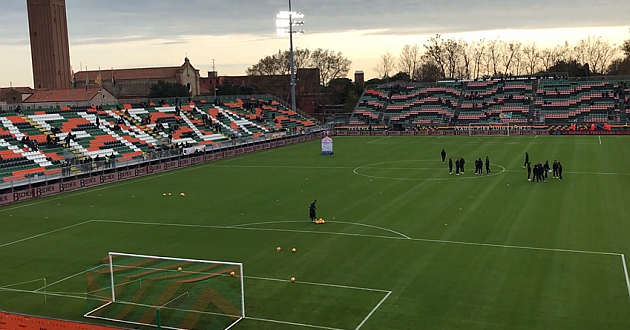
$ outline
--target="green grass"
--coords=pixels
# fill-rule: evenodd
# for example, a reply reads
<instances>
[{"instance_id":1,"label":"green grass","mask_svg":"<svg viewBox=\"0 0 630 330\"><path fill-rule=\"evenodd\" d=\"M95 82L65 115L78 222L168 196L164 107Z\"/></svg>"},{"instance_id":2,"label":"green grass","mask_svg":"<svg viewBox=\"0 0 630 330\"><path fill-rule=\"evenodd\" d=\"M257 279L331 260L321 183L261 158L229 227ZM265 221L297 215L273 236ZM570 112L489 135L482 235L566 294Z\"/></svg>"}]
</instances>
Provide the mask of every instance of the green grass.
<instances>
[{"instance_id":1,"label":"green grass","mask_svg":"<svg viewBox=\"0 0 630 330\"><path fill-rule=\"evenodd\" d=\"M288 280L293 275L300 281L384 290L376 291L245 278L246 311L250 317L354 330L390 290L391 294L363 325L362 329L630 329L630 299L620 254L630 254L630 203L629 137L583 137L336 137L334 157L322 157L316 141L249 155L136 180L1 208L0 255L0 286L46 277L49 284L99 264L109 251L189 258L243 262L245 276ZM0 310L80 320L93 302L72 298L43 295L0 290ZM526 150L533 161L562 160L566 179L537 184L528 182L521 164ZM468 162L465 177L449 176L438 155L443 146L450 156L464 156ZM232 329L294 329L300 327L246 318ZM79 276L48 287L46 291L81 292L86 289L86 277ZM489 155L493 165L494 176L474 177L472 160ZM312 225L307 218L310 200L318 198L318 214L330 221L324 225ZM44 285L41 281L13 287L32 291ZM162 197L163 192L185 192L187 197ZM55 232L4 246L11 242L51 231ZM552 249L591 251L599 253L561 251ZM299 250L295 255L286 251L293 246ZM237 224L266 223L227 228ZM285 248L280 254L275 251L276 245Z\"/></svg>"}]
</instances>

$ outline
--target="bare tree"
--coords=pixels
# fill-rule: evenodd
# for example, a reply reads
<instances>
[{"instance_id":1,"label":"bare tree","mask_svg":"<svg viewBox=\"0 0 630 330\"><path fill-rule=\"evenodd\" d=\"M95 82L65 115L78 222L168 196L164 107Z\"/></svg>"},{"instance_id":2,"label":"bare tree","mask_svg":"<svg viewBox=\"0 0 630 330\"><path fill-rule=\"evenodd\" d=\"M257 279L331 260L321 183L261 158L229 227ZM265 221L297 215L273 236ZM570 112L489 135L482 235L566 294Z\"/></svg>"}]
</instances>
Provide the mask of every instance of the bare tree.
<instances>
[{"instance_id":1,"label":"bare tree","mask_svg":"<svg viewBox=\"0 0 630 330\"><path fill-rule=\"evenodd\" d=\"M343 56L341 52L336 53L330 50L318 49L311 51L307 49L296 49L294 53L294 64L297 69L308 67L317 67L320 71L320 83L325 86L333 79L347 76L350 69L351 61ZM247 75L287 75L290 71L290 63L289 59L290 53L287 51L278 51L277 53L263 58L256 64L247 69Z\"/></svg>"},{"instance_id":2,"label":"bare tree","mask_svg":"<svg viewBox=\"0 0 630 330\"><path fill-rule=\"evenodd\" d=\"M420 65L421 59L420 48L416 45L405 45L402 50L399 59L398 66L400 71L408 74L412 80L413 78L414 80L417 67Z\"/></svg>"},{"instance_id":3,"label":"bare tree","mask_svg":"<svg viewBox=\"0 0 630 330\"><path fill-rule=\"evenodd\" d=\"M536 72L541 55L536 46L534 42L523 49L524 60L526 61L527 72L529 75L533 75Z\"/></svg>"},{"instance_id":4,"label":"bare tree","mask_svg":"<svg viewBox=\"0 0 630 330\"><path fill-rule=\"evenodd\" d=\"M434 37L430 38L424 46L425 48L425 57L430 60L439 67L442 76L446 76L446 66L444 58L445 58L445 52L443 46L444 42L440 34L436 34Z\"/></svg>"},{"instance_id":5,"label":"bare tree","mask_svg":"<svg viewBox=\"0 0 630 330\"><path fill-rule=\"evenodd\" d=\"M503 44L502 51L503 52L502 57L503 62L504 66L504 74L507 75L513 73L511 70L515 58L520 51L521 43L517 42L511 42L507 44Z\"/></svg>"},{"instance_id":6,"label":"bare tree","mask_svg":"<svg viewBox=\"0 0 630 330\"><path fill-rule=\"evenodd\" d=\"M485 51L485 40L481 39L481 40L477 42L472 45L472 59L474 62L474 75L475 79L479 78L480 76L480 72L482 61Z\"/></svg>"},{"instance_id":7,"label":"bare tree","mask_svg":"<svg viewBox=\"0 0 630 330\"><path fill-rule=\"evenodd\" d=\"M447 77L452 78L457 78L456 74L457 72L457 65L459 61L459 58L461 54L461 46L457 40L453 39L448 39L443 43L444 55L445 61L448 69L448 73Z\"/></svg>"},{"instance_id":8,"label":"bare tree","mask_svg":"<svg viewBox=\"0 0 630 330\"><path fill-rule=\"evenodd\" d=\"M460 68L461 67L459 75L461 78L468 79L472 78L471 68L473 59L474 51L474 46L462 40L460 40L461 64Z\"/></svg>"},{"instance_id":9,"label":"bare tree","mask_svg":"<svg viewBox=\"0 0 630 330\"><path fill-rule=\"evenodd\" d=\"M380 77L384 78L388 78L394 69L395 65L395 61L394 58L391 53L387 52L380 57L376 67L375 66L375 70Z\"/></svg>"},{"instance_id":10,"label":"bare tree","mask_svg":"<svg viewBox=\"0 0 630 330\"><path fill-rule=\"evenodd\" d=\"M549 71L549 69L558 63L559 59L558 55L554 49L547 48L547 49L542 50L541 55L541 62L543 65L544 71Z\"/></svg>"},{"instance_id":11,"label":"bare tree","mask_svg":"<svg viewBox=\"0 0 630 330\"><path fill-rule=\"evenodd\" d=\"M320 48L313 51L311 55L311 59L313 66L319 69L320 73L320 82L326 87L331 80L347 76L352 62L340 52L335 53L333 50L325 50Z\"/></svg>"},{"instance_id":12,"label":"bare tree","mask_svg":"<svg viewBox=\"0 0 630 330\"><path fill-rule=\"evenodd\" d=\"M492 71L487 73L490 75L497 76L499 72L497 70L500 64L502 43L498 40L494 40L489 42L488 47L487 58L489 71L492 69Z\"/></svg>"},{"instance_id":13,"label":"bare tree","mask_svg":"<svg viewBox=\"0 0 630 330\"><path fill-rule=\"evenodd\" d=\"M581 40L573 47L573 50L577 60L581 63L588 63L593 72L604 73L613 58L617 55L618 49L607 41L601 37L588 36L588 37Z\"/></svg>"}]
</instances>

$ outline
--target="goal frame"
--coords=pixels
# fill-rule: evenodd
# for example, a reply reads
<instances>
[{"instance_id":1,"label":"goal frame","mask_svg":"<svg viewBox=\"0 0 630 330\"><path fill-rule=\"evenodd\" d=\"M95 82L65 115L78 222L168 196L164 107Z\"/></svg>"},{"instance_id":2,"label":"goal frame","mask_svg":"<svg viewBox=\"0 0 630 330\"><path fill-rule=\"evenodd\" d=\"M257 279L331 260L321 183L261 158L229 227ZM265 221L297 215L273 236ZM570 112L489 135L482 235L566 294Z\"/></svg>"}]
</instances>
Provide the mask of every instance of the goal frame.
<instances>
[{"instance_id":1,"label":"goal frame","mask_svg":"<svg viewBox=\"0 0 630 330\"><path fill-rule=\"evenodd\" d=\"M108 321L132 324L159 328L181 330L177 328L166 326L155 325L123 320L114 319L91 315L93 313L111 304L116 303L115 285L114 276L114 269L113 258L118 256L127 257L174 261L188 262L210 264L217 264L235 266L239 268L241 293L241 316L223 330L228 330L245 318L244 278L243 267L242 263L220 261L182 258L136 254L113 252L109 252L108 255L109 270L110 274L111 300L106 302L102 305L84 314L85 318L103 319ZM160 306L153 306L159 309Z\"/></svg>"}]
</instances>

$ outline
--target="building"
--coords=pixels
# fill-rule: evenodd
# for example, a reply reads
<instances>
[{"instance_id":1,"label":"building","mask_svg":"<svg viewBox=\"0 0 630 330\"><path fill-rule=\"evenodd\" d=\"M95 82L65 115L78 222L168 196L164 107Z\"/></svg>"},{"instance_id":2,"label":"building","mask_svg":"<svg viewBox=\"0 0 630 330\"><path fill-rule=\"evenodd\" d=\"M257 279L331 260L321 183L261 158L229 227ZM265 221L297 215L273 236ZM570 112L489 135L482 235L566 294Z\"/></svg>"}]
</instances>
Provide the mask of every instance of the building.
<instances>
[{"instance_id":1,"label":"building","mask_svg":"<svg viewBox=\"0 0 630 330\"><path fill-rule=\"evenodd\" d=\"M62 89L71 87L71 71L65 0L27 0L33 75L34 85L35 89Z\"/></svg>"},{"instance_id":2,"label":"building","mask_svg":"<svg viewBox=\"0 0 630 330\"><path fill-rule=\"evenodd\" d=\"M270 94L288 102L290 98L290 75L247 76L217 76L217 72L208 72L208 78L200 78L201 95L213 95L215 86L221 93L221 89L236 87L248 87L253 89L254 93L263 94ZM321 90L319 69L315 68L301 68L297 70L296 76L297 80L296 91L297 106L300 111L307 113L311 113L315 112L318 101L322 96Z\"/></svg>"},{"instance_id":3,"label":"building","mask_svg":"<svg viewBox=\"0 0 630 330\"><path fill-rule=\"evenodd\" d=\"M0 102L4 102L8 105L15 105L21 103L29 97L35 92L32 88L28 87L9 87L7 88L0 88Z\"/></svg>"},{"instance_id":4,"label":"building","mask_svg":"<svg viewBox=\"0 0 630 330\"><path fill-rule=\"evenodd\" d=\"M93 105L100 106L110 104L117 104L118 100L107 90L100 88L89 88L71 89L53 89L47 90L45 89L37 90L20 105L24 109L55 108L67 107L89 107Z\"/></svg>"},{"instance_id":5,"label":"building","mask_svg":"<svg viewBox=\"0 0 630 330\"><path fill-rule=\"evenodd\" d=\"M355 71L354 78L355 76L355 82L354 80L355 85L358 89L363 90L364 88L365 81L364 72L362 71Z\"/></svg>"},{"instance_id":6,"label":"building","mask_svg":"<svg viewBox=\"0 0 630 330\"><path fill-rule=\"evenodd\" d=\"M109 91L118 99L147 98L150 93L151 87L161 81L180 84L188 87L191 96L198 96L200 91L199 81L200 77L199 72L190 62L188 58L185 58L184 64L180 66L166 67L140 68L107 70L82 71L75 73L73 83L77 89L85 89L86 83L90 87L96 87L101 86Z\"/></svg>"}]
</instances>

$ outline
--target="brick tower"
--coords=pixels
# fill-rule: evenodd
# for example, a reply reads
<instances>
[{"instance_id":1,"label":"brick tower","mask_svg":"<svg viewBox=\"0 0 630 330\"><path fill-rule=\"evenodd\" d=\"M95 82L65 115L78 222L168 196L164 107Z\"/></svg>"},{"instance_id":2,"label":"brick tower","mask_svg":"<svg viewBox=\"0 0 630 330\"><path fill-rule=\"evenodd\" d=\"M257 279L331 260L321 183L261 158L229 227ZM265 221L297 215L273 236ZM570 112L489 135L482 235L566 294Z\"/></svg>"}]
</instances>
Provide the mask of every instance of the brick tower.
<instances>
[{"instance_id":1,"label":"brick tower","mask_svg":"<svg viewBox=\"0 0 630 330\"><path fill-rule=\"evenodd\" d=\"M65 0L27 0L33 73L34 85L35 89L56 89L71 88L72 83L70 62Z\"/></svg>"}]
</instances>

